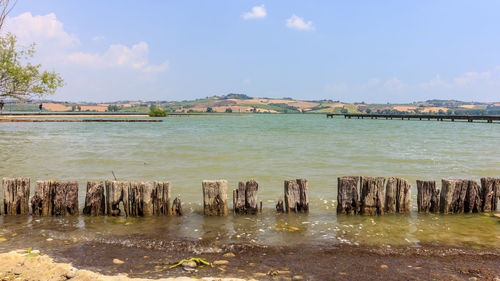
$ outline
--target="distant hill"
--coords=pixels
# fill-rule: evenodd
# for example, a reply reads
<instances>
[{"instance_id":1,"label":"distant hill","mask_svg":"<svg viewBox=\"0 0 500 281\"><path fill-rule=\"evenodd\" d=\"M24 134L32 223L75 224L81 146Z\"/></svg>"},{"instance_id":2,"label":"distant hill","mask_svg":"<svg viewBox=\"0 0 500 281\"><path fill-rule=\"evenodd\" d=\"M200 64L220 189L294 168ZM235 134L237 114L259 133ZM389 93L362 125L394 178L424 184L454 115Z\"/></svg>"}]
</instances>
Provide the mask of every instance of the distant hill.
<instances>
[{"instance_id":1,"label":"distant hill","mask_svg":"<svg viewBox=\"0 0 500 281\"><path fill-rule=\"evenodd\" d=\"M428 113L439 114L482 115L489 114L500 115L500 102L481 103L477 102L468 102L453 100L429 100L421 102L415 102L408 104L383 104L345 103L340 101L326 100L315 100L309 101L295 100L291 98L258 98L250 97L244 94L231 93L226 95L208 97L194 100L176 101L121 101L109 103L75 103L51 101L43 101L45 111L90 111L103 112L107 111L126 112L148 112L151 105L156 105L171 113L213 112L222 113L316 113L320 114L331 113L343 113L422 114ZM31 101L23 103L13 103L8 101L6 111L34 111L38 110L36 105L41 101Z\"/></svg>"}]
</instances>

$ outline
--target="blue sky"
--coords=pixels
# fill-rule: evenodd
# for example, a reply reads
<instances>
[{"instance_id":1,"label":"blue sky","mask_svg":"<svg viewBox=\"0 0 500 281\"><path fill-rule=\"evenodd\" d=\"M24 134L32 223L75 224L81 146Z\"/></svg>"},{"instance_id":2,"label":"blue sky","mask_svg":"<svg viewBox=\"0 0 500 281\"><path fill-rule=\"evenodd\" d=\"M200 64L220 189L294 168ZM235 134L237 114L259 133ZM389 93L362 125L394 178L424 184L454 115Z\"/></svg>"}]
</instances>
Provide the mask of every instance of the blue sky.
<instances>
[{"instance_id":1,"label":"blue sky","mask_svg":"<svg viewBox=\"0 0 500 281\"><path fill-rule=\"evenodd\" d=\"M53 98L58 100L81 101L150 100L183 100L230 93L241 93L258 97L291 97L299 99L329 99L349 102L360 101L381 103L392 102L402 103L436 98L472 101L500 101L500 1L235 1L117 1L19 0L4 28L16 34L22 44L37 42L38 53L34 59L46 68L60 72L67 83Z\"/></svg>"}]
</instances>

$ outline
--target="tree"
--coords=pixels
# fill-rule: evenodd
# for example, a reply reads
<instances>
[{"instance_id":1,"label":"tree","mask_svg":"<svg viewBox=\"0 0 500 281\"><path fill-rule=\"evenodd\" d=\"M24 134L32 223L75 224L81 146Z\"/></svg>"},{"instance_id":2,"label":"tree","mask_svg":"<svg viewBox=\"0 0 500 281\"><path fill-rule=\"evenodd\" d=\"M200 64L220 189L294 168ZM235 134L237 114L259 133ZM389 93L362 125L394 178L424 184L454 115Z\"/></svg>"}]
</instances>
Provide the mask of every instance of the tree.
<instances>
[{"instance_id":1,"label":"tree","mask_svg":"<svg viewBox=\"0 0 500 281\"><path fill-rule=\"evenodd\" d=\"M32 58L35 52L35 44L28 47L23 47L17 46L17 40L15 35L8 33L0 38L0 98L5 98L26 99L35 96L41 97L50 94L54 94L56 90L65 84L62 78L57 72L42 71L40 64L23 63Z\"/></svg>"},{"instance_id":2,"label":"tree","mask_svg":"<svg viewBox=\"0 0 500 281\"><path fill-rule=\"evenodd\" d=\"M206 110L207 113L211 113L214 112L212 108L213 107L207 107Z\"/></svg>"},{"instance_id":3,"label":"tree","mask_svg":"<svg viewBox=\"0 0 500 281\"><path fill-rule=\"evenodd\" d=\"M231 108L227 107L229 108L226 108L225 112L228 113L232 113L233 112Z\"/></svg>"},{"instance_id":4,"label":"tree","mask_svg":"<svg viewBox=\"0 0 500 281\"><path fill-rule=\"evenodd\" d=\"M0 30L2 29L4 21L5 20L7 16L14 7L17 1L10 2L12 1L9 0L0 0Z\"/></svg>"}]
</instances>

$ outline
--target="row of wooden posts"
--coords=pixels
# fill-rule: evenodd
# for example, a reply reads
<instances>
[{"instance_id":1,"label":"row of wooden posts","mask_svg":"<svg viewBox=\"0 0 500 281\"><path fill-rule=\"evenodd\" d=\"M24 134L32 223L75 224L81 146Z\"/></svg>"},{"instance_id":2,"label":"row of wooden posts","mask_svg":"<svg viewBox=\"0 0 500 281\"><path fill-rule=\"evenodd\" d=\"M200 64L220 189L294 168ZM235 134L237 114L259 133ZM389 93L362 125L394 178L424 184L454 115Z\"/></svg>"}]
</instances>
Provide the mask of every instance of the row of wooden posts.
<instances>
[{"instance_id":1,"label":"row of wooden posts","mask_svg":"<svg viewBox=\"0 0 500 281\"><path fill-rule=\"evenodd\" d=\"M124 210L124 216L161 216L182 215L181 200L176 197L171 203L171 188L169 182L144 182L108 180L104 182L88 182L83 214L94 216L103 215L120 216ZM387 213L409 213L411 209L411 186L407 180L399 178L345 176L338 178L337 214L383 215ZM481 178L481 186L475 180L443 179L440 191L436 186L436 181L417 181L417 208L419 213L465 213L492 212L497 210L497 203L500 198L500 178ZM34 195L31 199L31 214L37 216L67 216L78 215L78 182L72 181L45 180L36 182ZM0 214L11 215L29 215L30 178L3 178L2 184L4 197L3 208L0 208ZM309 212L308 182L305 178L284 181L284 200L280 197L276 205L276 211L284 213L301 212L305 213ZM203 193L204 215L211 216L228 216L227 192L228 185L226 180L203 180L202 185ZM233 190L233 213L238 214L255 214L262 211L262 201L259 202L257 197L259 186L255 179L245 182L239 182L238 188Z\"/></svg>"}]
</instances>

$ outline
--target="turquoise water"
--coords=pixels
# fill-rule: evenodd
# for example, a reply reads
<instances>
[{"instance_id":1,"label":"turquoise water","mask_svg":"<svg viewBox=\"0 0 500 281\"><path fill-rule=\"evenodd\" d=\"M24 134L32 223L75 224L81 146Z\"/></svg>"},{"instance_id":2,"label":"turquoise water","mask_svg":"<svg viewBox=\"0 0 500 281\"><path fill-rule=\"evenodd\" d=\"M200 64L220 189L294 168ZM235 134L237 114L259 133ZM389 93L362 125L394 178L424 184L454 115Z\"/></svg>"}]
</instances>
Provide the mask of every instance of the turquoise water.
<instances>
[{"instance_id":1,"label":"turquoise water","mask_svg":"<svg viewBox=\"0 0 500 281\"><path fill-rule=\"evenodd\" d=\"M225 233L224 238L233 241L244 239L257 243L274 243L330 241L350 243L386 245L417 245L423 242L435 242L500 248L500 225L497 218L481 215L445 216L424 216L416 214L416 179L436 180L439 187L441 178L456 178L477 179L487 176L500 177L500 125L483 123L389 120L326 119L324 115L252 115L244 117L176 117L164 118L162 123L0 123L0 177L30 177L32 181L46 179L67 179L78 180L80 184L80 203L83 203L86 181L111 179L113 170L118 179L153 181L158 180L171 182L173 196L181 196L187 215L179 220L179 234L198 239L209 229L214 233ZM412 185L413 213L408 216L388 216L381 218L349 217L337 217L335 213L337 177L346 175L393 176L406 178ZM259 183L259 200L263 200L264 214L256 217L203 218L201 181L205 179L228 179L230 189L236 188L238 181L254 179ZM283 180L296 178L308 178L311 210L309 216L275 215L274 206L277 198L283 194ZM75 222L75 235L90 235L89 223ZM155 227L155 218L145 228L145 222L133 222L138 228L127 225L128 231L141 231ZM113 233L108 226L96 226L99 233ZM5 235L11 230L5 226Z\"/></svg>"}]
</instances>

